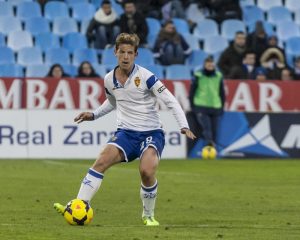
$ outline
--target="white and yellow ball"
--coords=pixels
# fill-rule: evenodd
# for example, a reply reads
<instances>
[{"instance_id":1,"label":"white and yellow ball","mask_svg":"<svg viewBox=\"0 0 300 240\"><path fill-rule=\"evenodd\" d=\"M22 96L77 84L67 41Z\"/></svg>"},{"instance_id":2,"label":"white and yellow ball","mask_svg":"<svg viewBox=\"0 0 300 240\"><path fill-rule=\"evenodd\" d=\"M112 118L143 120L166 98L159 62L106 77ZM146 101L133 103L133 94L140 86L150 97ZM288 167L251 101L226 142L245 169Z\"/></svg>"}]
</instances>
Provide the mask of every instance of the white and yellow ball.
<instances>
[{"instance_id":1,"label":"white and yellow ball","mask_svg":"<svg viewBox=\"0 0 300 240\"><path fill-rule=\"evenodd\" d=\"M92 221L93 217L93 210L89 204L89 203L80 199L73 199L75 200L71 200L67 205L64 213L64 217L69 224L74 225L86 225L90 223Z\"/></svg>"},{"instance_id":2,"label":"white and yellow ball","mask_svg":"<svg viewBox=\"0 0 300 240\"><path fill-rule=\"evenodd\" d=\"M205 159L215 159L217 157L217 153L216 149L212 146L205 146L202 150L202 158Z\"/></svg>"}]
</instances>

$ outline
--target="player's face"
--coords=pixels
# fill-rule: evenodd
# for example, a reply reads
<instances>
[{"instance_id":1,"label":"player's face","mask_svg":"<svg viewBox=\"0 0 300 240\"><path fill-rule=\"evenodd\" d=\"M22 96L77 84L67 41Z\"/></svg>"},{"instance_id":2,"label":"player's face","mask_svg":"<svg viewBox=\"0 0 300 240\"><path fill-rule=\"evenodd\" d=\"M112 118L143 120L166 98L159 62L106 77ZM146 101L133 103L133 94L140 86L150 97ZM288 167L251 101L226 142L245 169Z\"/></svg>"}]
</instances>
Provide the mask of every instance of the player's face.
<instances>
[{"instance_id":1,"label":"player's face","mask_svg":"<svg viewBox=\"0 0 300 240\"><path fill-rule=\"evenodd\" d=\"M135 50L134 46L133 46L129 44L121 44L117 50L115 50L115 54L118 60L118 64L120 68L126 71L130 71L134 63L135 57L137 56L137 52Z\"/></svg>"}]
</instances>

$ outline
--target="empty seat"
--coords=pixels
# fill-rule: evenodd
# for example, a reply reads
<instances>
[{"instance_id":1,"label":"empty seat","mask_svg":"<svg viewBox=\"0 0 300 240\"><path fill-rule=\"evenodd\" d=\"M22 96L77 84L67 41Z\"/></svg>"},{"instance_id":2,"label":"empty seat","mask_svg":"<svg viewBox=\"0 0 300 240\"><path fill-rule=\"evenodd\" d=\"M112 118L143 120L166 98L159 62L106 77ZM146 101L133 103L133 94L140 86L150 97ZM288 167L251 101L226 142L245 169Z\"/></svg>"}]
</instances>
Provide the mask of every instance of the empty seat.
<instances>
[{"instance_id":1,"label":"empty seat","mask_svg":"<svg viewBox=\"0 0 300 240\"><path fill-rule=\"evenodd\" d=\"M62 36L68 33L74 32L78 32L78 29L77 24L75 19L69 18L64 18L58 17L60 18L55 18L53 21L53 33L58 35L61 36Z\"/></svg>"},{"instance_id":2,"label":"empty seat","mask_svg":"<svg viewBox=\"0 0 300 240\"><path fill-rule=\"evenodd\" d=\"M7 0L8 2L14 6L17 6L23 2L31 2L34 0Z\"/></svg>"},{"instance_id":3,"label":"empty seat","mask_svg":"<svg viewBox=\"0 0 300 240\"><path fill-rule=\"evenodd\" d=\"M289 9L290 11L294 12L298 10L300 10L300 7L299 0L285 0L285 7Z\"/></svg>"},{"instance_id":4,"label":"empty seat","mask_svg":"<svg viewBox=\"0 0 300 240\"><path fill-rule=\"evenodd\" d=\"M87 31L88 25L89 27L90 20L82 20L80 23L80 33L84 34L85 35Z\"/></svg>"},{"instance_id":5,"label":"empty seat","mask_svg":"<svg viewBox=\"0 0 300 240\"><path fill-rule=\"evenodd\" d=\"M30 18L26 20L25 21L25 30L29 32L34 36L38 35L38 34L50 32L50 26L49 22L46 18L40 17L33 17L35 18Z\"/></svg>"},{"instance_id":6,"label":"empty seat","mask_svg":"<svg viewBox=\"0 0 300 240\"><path fill-rule=\"evenodd\" d=\"M276 6L278 7L273 7L268 10L267 14L268 18L268 22L273 23L271 24L276 24L281 21L292 21L292 15L290 11L286 8L282 6ZM300 1L299 4L300 6Z\"/></svg>"},{"instance_id":7,"label":"empty seat","mask_svg":"<svg viewBox=\"0 0 300 240\"><path fill-rule=\"evenodd\" d=\"M177 18L172 18L172 20L174 24L177 31L178 32L183 35L189 33L190 33L189 26L186 20L185 19Z\"/></svg>"},{"instance_id":8,"label":"empty seat","mask_svg":"<svg viewBox=\"0 0 300 240\"><path fill-rule=\"evenodd\" d=\"M13 12L13 7L11 3L7 2L0 2L0 17L13 17L14 13Z\"/></svg>"},{"instance_id":9,"label":"empty seat","mask_svg":"<svg viewBox=\"0 0 300 240\"><path fill-rule=\"evenodd\" d=\"M8 34L11 32L17 31L21 31L22 29L21 21L18 19L14 17L0 17L0 32L7 35Z\"/></svg>"},{"instance_id":10,"label":"empty seat","mask_svg":"<svg viewBox=\"0 0 300 240\"><path fill-rule=\"evenodd\" d=\"M71 52L72 52L76 49L80 49L87 48L87 41L85 36L79 33L67 33L63 38L62 46Z\"/></svg>"},{"instance_id":11,"label":"empty seat","mask_svg":"<svg viewBox=\"0 0 300 240\"><path fill-rule=\"evenodd\" d=\"M300 56L300 37L293 37L288 39L287 38L285 50L287 54L290 54L294 56Z\"/></svg>"},{"instance_id":12,"label":"empty seat","mask_svg":"<svg viewBox=\"0 0 300 240\"><path fill-rule=\"evenodd\" d=\"M42 65L30 65L26 67L26 77L46 77L50 69L50 67L49 66L45 64L40 64Z\"/></svg>"},{"instance_id":13,"label":"empty seat","mask_svg":"<svg viewBox=\"0 0 300 240\"><path fill-rule=\"evenodd\" d=\"M251 6L255 5L255 1L253 0L240 0L239 2L241 7L250 6Z\"/></svg>"},{"instance_id":14,"label":"empty seat","mask_svg":"<svg viewBox=\"0 0 300 240\"><path fill-rule=\"evenodd\" d=\"M154 57L152 51L146 48L139 48L138 51L138 56L136 58L135 62L138 64L143 65L147 64L149 65L154 64Z\"/></svg>"},{"instance_id":15,"label":"empty seat","mask_svg":"<svg viewBox=\"0 0 300 240\"><path fill-rule=\"evenodd\" d=\"M74 66L70 64L61 64L64 71L64 72L72 77L75 77L76 76L78 71L77 72L77 67Z\"/></svg>"},{"instance_id":16,"label":"empty seat","mask_svg":"<svg viewBox=\"0 0 300 240\"><path fill-rule=\"evenodd\" d=\"M243 12L243 20L245 24L249 26L251 24L255 24L255 22L259 21L263 21L265 20L264 13L262 9L256 6L247 6L242 8Z\"/></svg>"},{"instance_id":17,"label":"empty seat","mask_svg":"<svg viewBox=\"0 0 300 240\"><path fill-rule=\"evenodd\" d=\"M283 6L282 0L257 0L257 6L261 8L265 11L267 11L271 8L277 6Z\"/></svg>"},{"instance_id":18,"label":"empty seat","mask_svg":"<svg viewBox=\"0 0 300 240\"><path fill-rule=\"evenodd\" d=\"M300 25L300 9L297 9L295 12L295 20L294 20L296 24Z\"/></svg>"},{"instance_id":19,"label":"empty seat","mask_svg":"<svg viewBox=\"0 0 300 240\"><path fill-rule=\"evenodd\" d=\"M5 46L6 45L5 38L4 34L0 33L0 47Z\"/></svg>"},{"instance_id":20,"label":"empty seat","mask_svg":"<svg viewBox=\"0 0 300 240\"><path fill-rule=\"evenodd\" d=\"M91 0L91 2L95 7L97 9L100 7L103 0Z\"/></svg>"},{"instance_id":21,"label":"empty seat","mask_svg":"<svg viewBox=\"0 0 300 240\"><path fill-rule=\"evenodd\" d=\"M103 65L115 65L117 64L117 60L114 54L114 48L107 48L102 51L102 55L101 62Z\"/></svg>"},{"instance_id":22,"label":"empty seat","mask_svg":"<svg viewBox=\"0 0 300 240\"><path fill-rule=\"evenodd\" d=\"M164 69L166 69L166 79L175 80L191 80L191 71L189 67L185 65L177 64L175 64L173 65L168 66Z\"/></svg>"},{"instance_id":23,"label":"empty seat","mask_svg":"<svg viewBox=\"0 0 300 240\"><path fill-rule=\"evenodd\" d=\"M60 43L59 36L56 35L50 32L48 33L42 33L37 35L35 39L35 45L41 48L42 51L46 51L47 49L58 48L60 47Z\"/></svg>"},{"instance_id":24,"label":"empty seat","mask_svg":"<svg viewBox=\"0 0 300 240\"><path fill-rule=\"evenodd\" d=\"M50 49L46 50L45 55L45 63L50 65L58 63L59 64L70 64L70 56L68 50L67 50L64 48L53 48L55 49Z\"/></svg>"},{"instance_id":25,"label":"empty seat","mask_svg":"<svg viewBox=\"0 0 300 240\"><path fill-rule=\"evenodd\" d=\"M210 36L212 37L207 37L204 42L203 46L203 50L209 54L215 54L221 52L226 48L228 47L228 40L221 36Z\"/></svg>"},{"instance_id":26,"label":"empty seat","mask_svg":"<svg viewBox=\"0 0 300 240\"><path fill-rule=\"evenodd\" d=\"M13 32L10 32L8 36L7 46L8 46L14 50L14 51L18 51L23 48L26 47L31 47L33 46L33 42L32 37L30 33L26 31L17 31Z\"/></svg>"},{"instance_id":27,"label":"empty seat","mask_svg":"<svg viewBox=\"0 0 300 240\"><path fill-rule=\"evenodd\" d=\"M295 23L290 21L282 21L284 22L279 22L277 25L277 35L280 41L285 41L290 38L300 36L299 26Z\"/></svg>"},{"instance_id":28,"label":"empty seat","mask_svg":"<svg viewBox=\"0 0 300 240\"><path fill-rule=\"evenodd\" d=\"M76 19L78 21L86 20L90 20L92 19L94 15L96 10L93 4L88 3L84 2L80 2L82 3L75 3L71 5L72 13L72 17Z\"/></svg>"},{"instance_id":29,"label":"empty seat","mask_svg":"<svg viewBox=\"0 0 300 240\"><path fill-rule=\"evenodd\" d=\"M83 61L87 61L91 63L92 64L98 64L98 60L97 51L94 49L87 48L85 49L75 49L73 53L73 63L75 66L79 66Z\"/></svg>"},{"instance_id":30,"label":"empty seat","mask_svg":"<svg viewBox=\"0 0 300 240\"><path fill-rule=\"evenodd\" d=\"M93 67L94 68L96 73L101 77L104 78L107 73L107 71L105 67L105 66L97 64L93 65Z\"/></svg>"},{"instance_id":31,"label":"empty seat","mask_svg":"<svg viewBox=\"0 0 300 240\"><path fill-rule=\"evenodd\" d=\"M242 21L235 19L227 19L229 20L224 20L221 25L221 33L222 37L223 37L229 40L233 40L235 36L236 32L240 31L245 32L246 32L246 28L244 23Z\"/></svg>"},{"instance_id":32,"label":"empty seat","mask_svg":"<svg viewBox=\"0 0 300 240\"><path fill-rule=\"evenodd\" d=\"M161 24L160 24L159 20L158 20L154 18L146 18L146 22L148 26L149 31L148 35L152 35L157 36L161 28Z\"/></svg>"},{"instance_id":33,"label":"empty seat","mask_svg":"<svg viewBox=\"0 0 300 240\"><path fill-rule=\"evenodd\" d=\"M15 63L15 59L13 50L7 47L3 46L4 47L0 47L0 64L11 64Z\"/></svg>"},{"instance_id":34,"label":"empty seat","mask_svg":"<svg viewBox=\"0 0 300 240\"><path fill-rule=\"evenodd\" d=\"M197 67L202 68L203 66L204 61L208 54L202 50L198 49L200 50L193 50L191 54L190 54L186 60L185 64L193 68Z\"/></svg>"},{"instance_id":35,"label":"empty seat","mask_svg":"<svg viewBox=\"0 0 300 240\"><path fill-rule=\"evenodd\" d=\"M199 41L197 37L191 34L186 34L183 36L186 41L191 49L194 50L200 49L199 42Z\"/></svg>"},{"instance_id":36,"label":"empty seat","mask_svg":"<svg viewBox=\"0 0 300 240\"><path fill-rule=\"evenodd\" d=\"M200 20L197 24L195 28L193 33L198 39L203 40L207 37L210 36L214 36L219 35L218 25L217 22L211 19L203 19L205 20Z\"/></svg>"},{"instance_id":37,"label":"empty seat","mask_svg":"<svg viewBox=\"0 0 300 240\"><path fill-rule=\"evenodd\" d=\"M1 64L0 67L0 76L3 77L24 77L24 71L23 67L17 64Z\"/></svg>"},{"instance_id":38,"label":"empty seat","mask_svg":"<svg viewBox=\"0 0 300 240\"><path fill-rule=\"evenodd\" d=\"M69 16L69 10L67 4L63 2L51 1L49 2L47 2L45 6L45 11L44 15L47 19L52 20L58 17L63 17L68 18Z\"/></svg>"},{"instance_id":39,"label":"empty seat","mask_svg":"<svg viewBox=\"0 0 300 240\"><path fill-rule=\"evenodd\" d=\"M39 64L43 64L43 60L42 53L41 49L37 47L26 47L28 48L23 48L18 51L17 59L17 63L24 66L35 65Z\"/></svg>"},{"instance_id":40,"label":"empty seat","mask_svg":"<svg viewBox=\"0 0 300 240\"><path fill-rule=\"evenodd\" d=\"M29 18L37 17L41 17L41 9L40 5L36 2L21 2L21 3L17 5L17 17L22 20L25 20Z\"/></svg>"},{"instance_id":41,"label":"empty seat","mask_svg":"<svg viewBox=\"0 0 300 240\"><path fill-rule=\"evenodd\" d=\"M66 3L70 6L74 5L72 4L83 3L87 3L90 1L88 0L65 0Z\"/></svg>"},{"instance_id":42,"label":"empty seat","mask_svg":"<svg viewBox=\"0 0 300 240\"><path fill-rule=\"evenodd\" d=\"M152 65L148 65L146 66L148 70L152 72L156 77L160 79L164 79L164 67L161 65L156 64Z\"/></svg>"}]
</instances>

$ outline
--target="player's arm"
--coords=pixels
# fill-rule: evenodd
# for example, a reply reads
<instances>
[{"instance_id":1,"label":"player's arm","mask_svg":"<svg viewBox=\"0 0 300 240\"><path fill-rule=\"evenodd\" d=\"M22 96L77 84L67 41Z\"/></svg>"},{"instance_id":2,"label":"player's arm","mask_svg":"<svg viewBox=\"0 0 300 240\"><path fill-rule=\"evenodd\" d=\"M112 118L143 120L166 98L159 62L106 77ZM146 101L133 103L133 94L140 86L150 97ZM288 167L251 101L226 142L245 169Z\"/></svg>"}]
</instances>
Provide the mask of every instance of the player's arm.
<instances>
[{"instance_id":1,"label":"player's arm","mask_svg":"<svg viewBox=\"0 0 300 240\"><path fill-rule=\"evenodd\" d=\"M189 126L185 115L180 105L176 99L164 85L161 81L157 80L153 85L151 88L152 92L156 95L158 99L162 100L168 108L172 110L173 114L179 125L181 130L181 133L186 135L187 137L191 139L195 139L196 137L193 132L189 129Z\"/></svg>"},{"instance_id":2,"label":"player's arm","mask_svg":"<svg viewBox=\"0 0 300 240\"><path fill-rule=\"evenodd\" d=\"M116 106L116 102L114 96L113 96L106 90L106 95L107 99L103 102L104 103L97 108L97 109L92 112L83 112L76 116L74 120L75 122L80 123L84 121L92 121L97 119L107 114L113 110Z\"/></svg>"}]
</instances>

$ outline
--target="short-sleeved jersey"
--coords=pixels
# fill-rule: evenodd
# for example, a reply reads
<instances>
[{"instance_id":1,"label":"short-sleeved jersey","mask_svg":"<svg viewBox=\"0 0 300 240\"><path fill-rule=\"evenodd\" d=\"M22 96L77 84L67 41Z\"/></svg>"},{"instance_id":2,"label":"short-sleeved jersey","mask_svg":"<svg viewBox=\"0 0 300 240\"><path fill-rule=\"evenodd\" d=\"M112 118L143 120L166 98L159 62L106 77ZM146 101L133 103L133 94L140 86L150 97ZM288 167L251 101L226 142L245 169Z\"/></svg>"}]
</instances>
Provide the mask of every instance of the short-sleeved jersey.
<instances>
[{"instance_id":1,"label":"short-sleeved jersey","mask_svg":"<svg viewBox=\"0 0 300 240\"><path fill-rule=\"evenodd\" d=\"M158 110L156 104L158 98L162 100L169 108L173 110L173 113L181 129L182 128L188 128L188 124L184 113L179 104L175 98L158 78L150 71L136 64L135 64L124 86L121 85L116 78L115 73L116 68L107 74L104 79L105 92L110 105L116 109L117 117L117 128L139 131L148 131L163 128L159 117ZM93 112L96 118L104 115L111 110L111 106L107 108L107 103L106 107L100 108Z\"/></svg>"}]
</instances>

